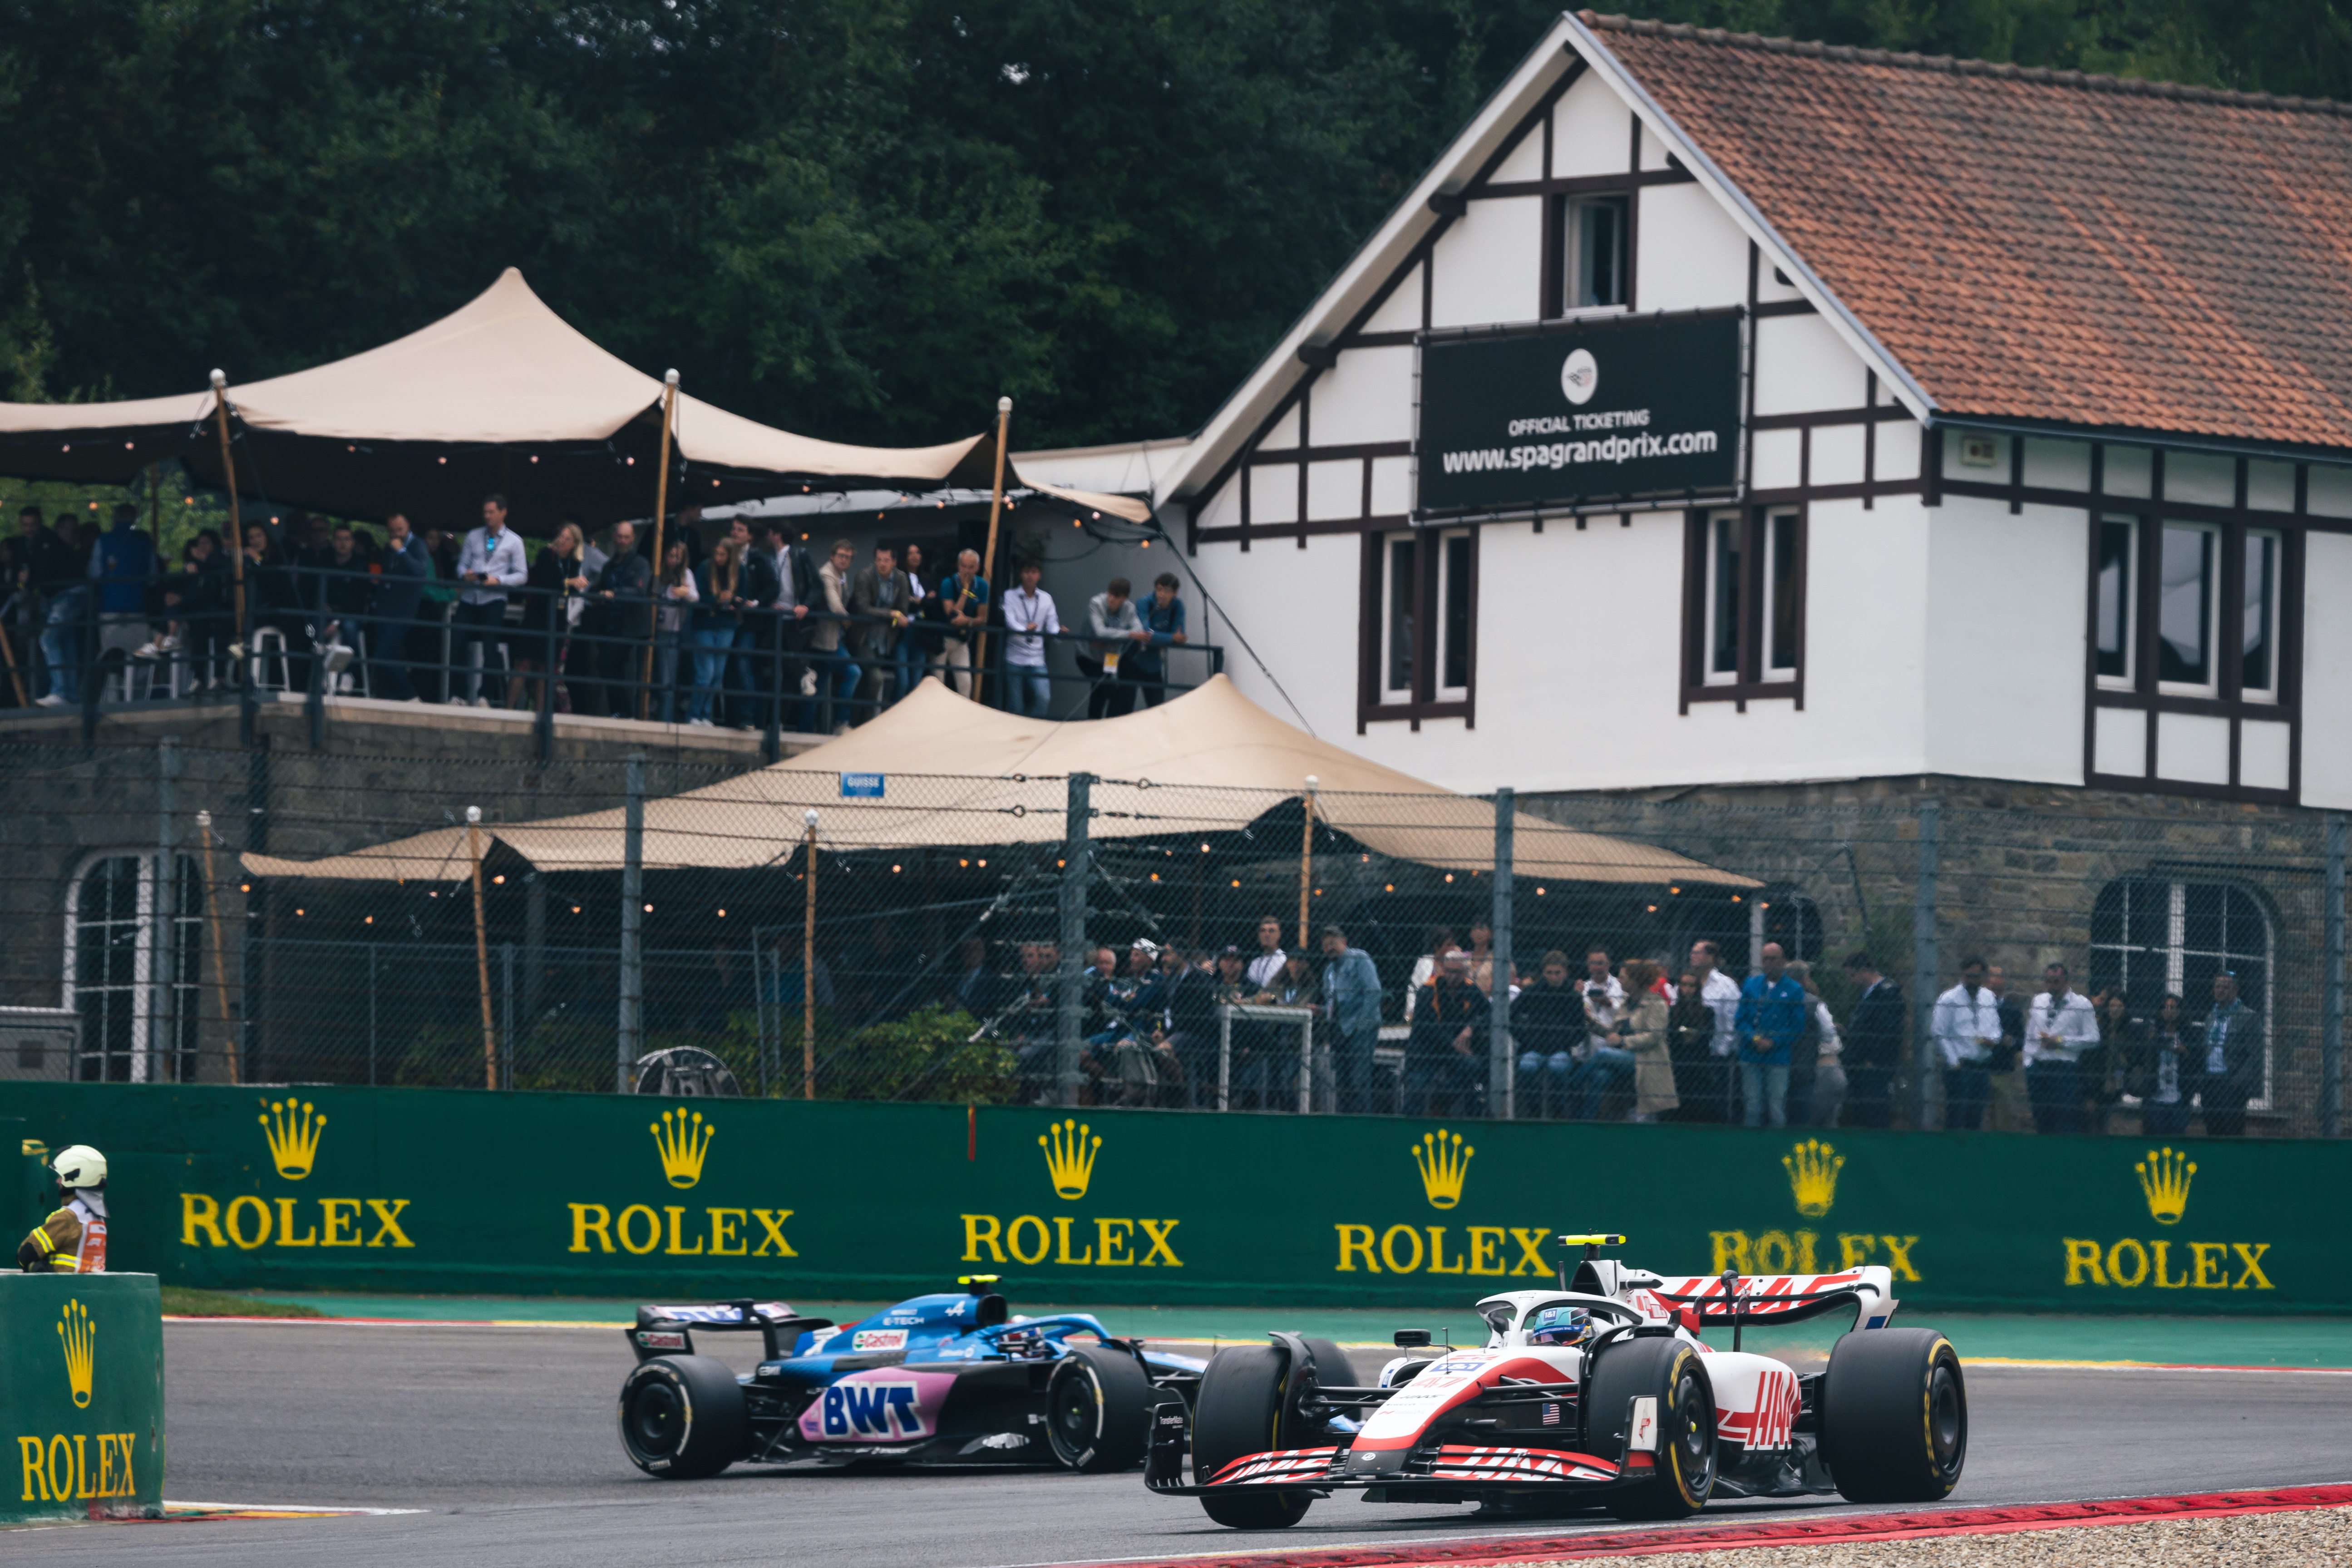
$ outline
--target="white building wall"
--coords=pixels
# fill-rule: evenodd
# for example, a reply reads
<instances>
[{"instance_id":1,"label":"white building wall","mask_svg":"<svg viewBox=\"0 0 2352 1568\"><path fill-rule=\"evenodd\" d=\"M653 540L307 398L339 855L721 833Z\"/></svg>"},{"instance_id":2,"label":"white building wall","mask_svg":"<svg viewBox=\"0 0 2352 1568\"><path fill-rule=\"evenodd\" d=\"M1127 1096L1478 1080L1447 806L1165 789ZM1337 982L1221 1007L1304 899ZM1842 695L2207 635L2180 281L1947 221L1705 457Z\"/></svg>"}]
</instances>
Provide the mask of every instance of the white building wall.
<instances>
[{"instance_id":1,"label":"white building wall","mask_svg":"<svg viewBox=\"0 0 2352 1568\"><path fill-rule=\"evenodd\" d=\"M1706 189L1695 184L1650 186L1642 192L1635 262L1635 301L1640 311L1677 310L1742 304L1746 297L1748 245L1745 237Z\"/></svg>"},{"instance_id":2,"label":"white building wall","mask_svg":"<svg viewBox=\"0 0 2352 1568\"><path fill-rule=\"evenodd\" d=\"M1586 73L1564 93L1554 110L1553 173L1556 178L1626 173L1632 157L1634 120L1631 109L1596 73Z\"/></svg>"},{"instance_id":3,"label":"white building wall","mask_svg":"<svg viewBox=\"0 0 2352 1568\"><path fill-rule=\"evenodd\" d=\"M1188 593L1188 614L1204 639L1225 647L1227 674L1245 695L1269 711L1344 745L1355 746L1356 633L1361 543L1355 534L1310 535L1302 552L1294 538L1257 539L1248 552L1226 544L1202 550L1190 564L1216 604L1213 610Z\"/></svg>"},{"instance_id":4,"label":"white building wall","mask_svg":"<svg viewBox=\"0 0 2352 1568\"><path fill-rule=\"evenodd\" d=\"M1539 289L1542 202L1538 196L1476 201L1437 241L1432 256L1431 325L1439 328L1537 320L1540 310Z\"/></svg>"},{"instance_id":5,"label":"white building wall","mask_svg":"<svg viewBox=\"0 0 2352 1568\"><path fill-rule=\"evenodd\" d=\"M2004 502L1949 496L1930 512L1927 571L1898 604L1906 618L1925 606L1925 772L2057 784L2082 784L2086 625L2087 521L2084 510L2028 505L2012 517Z\"/></svg>"},{"instance_id":6,"label":"white building wall","mask_svg":"<svg viewBox=\"0 0 2352 1568\"><path fill-rule=\"evenodd\" d=\"M1349 350L1340 353L1332 368L1315 381L1310 390L1309 431L1317 446L1369 444L1409 440L1413 435L1412 395L1415 351L1408 345Z\"/></svg>"},{"instance_id":7,"label":"white building wall","mask_svg":"<svg viewBox=\"0 0 2352 1568\"><path fill-rule=\"evenodd\" d=\"M2315 531L2306 537L2304 610L2302 798L2306 805L2338 809L2352 808L2352 617L2343 607L2352 604L2352 536Z\"/></svg>"},{"instance_id":8,"label":"white building wall","mask_svg":"<svg viewBox=\"0 0 2352 1568\"><path fill-rule=\"evenodd\" d=\"M1756 346L1754 413L1764 416L1863 407L1868 377L1865 367L1822 316L1809 314L1764 317L1753 322ZM1745 299L1742 295L1715 303L1735 303Z\"/></svg>"}]
</instances>

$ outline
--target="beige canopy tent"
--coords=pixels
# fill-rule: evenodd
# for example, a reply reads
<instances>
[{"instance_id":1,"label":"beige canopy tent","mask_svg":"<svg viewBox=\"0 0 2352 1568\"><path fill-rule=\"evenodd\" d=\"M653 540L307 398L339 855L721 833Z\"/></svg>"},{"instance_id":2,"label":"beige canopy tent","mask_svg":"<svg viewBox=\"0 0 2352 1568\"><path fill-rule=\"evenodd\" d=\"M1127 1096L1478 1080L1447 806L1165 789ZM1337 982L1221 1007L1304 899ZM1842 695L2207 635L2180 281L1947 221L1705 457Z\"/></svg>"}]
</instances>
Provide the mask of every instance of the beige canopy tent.
<instances>
[{"instance_id":1,"label":"beige canopy tent","mask_svg":"<svg viewBox=\"0 0 2352 1568\"><path fill-rule=\"evenodd\" d=\"M564 321L509 267L489 289L456 312L393 342L315 368L227 389L115 403L0 405L0 470L16 477L123 484L150 463L178 458L204 485L224 486L215 411L225 395L237 443L236 479L241 493L346 516L372 519L393 510L465 518L487 490L506 491L525 530L546 534L563 515L593 523L649 514L654 505L664 384L611 354ZM790 485L990 489L995 477L995 432L925 448L873 448L827 442L770 427L679 393L677 402L670 505L718 504L771 495ZM1024 481L1008 462L1005 483L1139 522L1150 515L1142 502Z\"/></svg>"},{"instance_id":2,"label":"beige canopy tent","mask_svg":"<svg viewBox=\"0 0 2352 1568\"><path fill-rule=\"evenodd\" d=\"M965 700L928 679L902 701L846 736L736 779L644 804L643 863L647 869L749 869L789 860L801 840L805 811L817 810L821 842L842 850L1058 843L1064 837L1067 774L1094 773L1092 836L1097 839L1232 832L1302 793L1315 776L1317 816L1375 853L1459 872L1493 868L1494 807L1358 757L1266 713L1222 676L1160 706L1104 721L1060 722L1016 716ZM1514 866L1520 875L1581 882L1756 887L1759 883L1655 847L1568 828L1522 812L1516 816ZM471 864L464 828L451 827L311 862L247 854L243 864L257 876L369 880L436 880L466 874ZM541 871L607 871L623 868L623 816L617 810L526 824L484 826L494 842ZM881 799L842 799L844 774L881 774Z\"/></svg>"}]
</instances>

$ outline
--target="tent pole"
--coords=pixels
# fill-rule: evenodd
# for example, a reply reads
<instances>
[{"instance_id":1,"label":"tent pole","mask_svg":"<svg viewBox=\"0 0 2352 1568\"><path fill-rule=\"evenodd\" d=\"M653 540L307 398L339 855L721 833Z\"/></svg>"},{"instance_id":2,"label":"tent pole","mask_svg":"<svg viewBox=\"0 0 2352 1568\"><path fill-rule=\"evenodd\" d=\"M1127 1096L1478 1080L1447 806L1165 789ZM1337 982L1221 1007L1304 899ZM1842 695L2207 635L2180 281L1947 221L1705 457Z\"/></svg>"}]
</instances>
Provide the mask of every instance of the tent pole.
<instances>
[{"instance_id":1,"label":"tent pole","mask_svg":"<svg viewBox=\"0 0 2352 1568\"><path fill-rule=\"evenodd\" d=\"M8 673L19 708L28 709L33 705L22 674L14 655L13 645L8 637L4 618L0 618L0 657L5 657Z\"/></svg>"},{"instance_id":2,"label":"tent pole","mask_svg":"<svg viewBox=\"0 0 2352 1568\"><path fill-rule=\"evenodd\" d=\"M812 808L804 813L803 865L804 898L804 920L803 954L803 1099L814 1100L814 935L816 915L816 864L815 857L818 814Z\"/></svg>"},{"instance_id":3,"label":"tent pole","mask_svg":"<svg viewBox=\"0 0 2352 1568\"><path fill-rule=\"evenodd\" d=\"M496 1041L488 966L481 868L480 807L469 805L466 811L470 855L474 921L486 1073L486 1089L497 1089Z\"/></svg>"},{"instance_id":4,"label":"tent pole","mask_svg":"<svg viewBox=\"0 0 2352 1568\"><path fill-rule=\"evenodd\" d=\"M1003 602L1003 587L995 574L994 556L1003 498L1009 418L1013 405L1010 396L1000 396L997 406L999 415L992 500L986 545L982 559L982 577L990 583L992 594L1000 605ZM971 698L975 702L982 701L985 678L987 637L984 625L974 644Z\"/></svg>"},{"instance_id":5,"label":"tent pole","mask_svg":"<svg viewBox=\"0 0 2352 1568\"><path fill-rule=\"evenodd\" d=\"M208 810L197 813L197 824L204 858L205 902L211 926L212 964L225 1036L228 1080L233 1086L239 1080L236 1031L232 1025L225 976L220 914L216 901L213 849L212 816Z\"/></svg>"},{"instance_id":6,"label":"tent pole","mask_svg":"<svg viewBox=\"0 0 2352 1568\"><path fill-rule=\"evenodd\" d=\"M231 530L230 552L233 574L234 620L234 641L241 645L247 641L244 559L245 552L229 430L225 372L215 368L210 378L216 395L216 416L225 484L230 513Z\"/></svg>"},{"instance_id":7,"label":"tent pole","mask_svg":"<svg viewBox=\"0 0 2352 1568\"><path fill-rule=\"evenodd\" d=\"M1306 789L1302 797L1303 812L1302 843L1298 887L1297 952L1303 954L1310 952L1309 937L1310 887L1312 865L1312 840L1316 812L1316 794L1318 783L1317 776L1310 774L1306 777Z\"/></svg>"},{"instance_id":8,"label":"tent pole","mask_svg":"<svg viewBox=\"0 0 2352 1568\"><path fill-rule=\"evenodd\" d=\"M163 556L163 542L160 517L160 464L149 464L146 470L150 491L150 512L151 531L161 574Z\"/></svg>"},{"instance_id":9,"label":"tent pole","mask_svg":"<svg viewBox=\"0 0 2352 1568\"><path fill-rule=\"evenodd\" d=\"M675 400L680 374L674 367L666 373L653 539L651 580L655 612L650 635L643 654L638 717L648 718L655 643L658 636L660 582L664 558L667 474Z\"/></svg>"}]
</instances>

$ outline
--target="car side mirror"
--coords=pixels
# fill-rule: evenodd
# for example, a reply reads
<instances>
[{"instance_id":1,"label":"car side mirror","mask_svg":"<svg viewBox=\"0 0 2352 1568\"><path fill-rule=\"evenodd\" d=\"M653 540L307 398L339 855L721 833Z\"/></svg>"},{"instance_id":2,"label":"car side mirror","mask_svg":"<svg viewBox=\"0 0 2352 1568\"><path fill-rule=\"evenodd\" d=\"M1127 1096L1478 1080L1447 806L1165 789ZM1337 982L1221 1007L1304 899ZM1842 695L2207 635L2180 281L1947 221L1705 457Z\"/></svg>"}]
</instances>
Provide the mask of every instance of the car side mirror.
<instances>
[{"instance_id":1,"label":"car side mirror","mask_svg":"<svg viewBox=\"0 0 2352 1568\"><path fill-rule=\"evenodd\" d=\"M1425 1347L1431 1342L1431 1334L1427 1330L1400 1330L1393 1334L1393 1343L1397 1348L1407 1349Z\"/></svg>"}]
</instances>

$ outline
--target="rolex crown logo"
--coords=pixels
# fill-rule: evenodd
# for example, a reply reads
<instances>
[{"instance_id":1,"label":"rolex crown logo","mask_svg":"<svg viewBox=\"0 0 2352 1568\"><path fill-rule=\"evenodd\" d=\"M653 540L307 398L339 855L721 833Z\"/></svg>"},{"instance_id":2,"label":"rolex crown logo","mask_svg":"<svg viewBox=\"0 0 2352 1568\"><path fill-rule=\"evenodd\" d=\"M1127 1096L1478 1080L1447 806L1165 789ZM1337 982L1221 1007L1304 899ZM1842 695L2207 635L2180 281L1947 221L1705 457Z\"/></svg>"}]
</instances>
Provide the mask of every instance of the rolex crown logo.
<instances>
[{"instance_id":1,"label":"rolex crown logo","mask_svg":"<svg viewBox=\"0 0 2352 1568\"><path fill-rule=\"evenodd\" d=\"M665 1177L672 1186L685 1190L698 1184L715 1128L706 1125L702 1114L680 1108L662 1113L658 1123L648 1125L658 1150Z\"/></svg>"},{"instance_id":2,"label":"rolex crown logo","mask_svg":"<svg viewBox=\"0 0 2352 1568\"><path fill-rule=\"evenodd\" d=\"M312 1104L289 1100L278 1101L261 1100L266 1112L257 1119L264 1130L272 1161L279 1176L299 1182L311 1172L327 1118L314 1113Z\"/></svg>"},{"instance_id":3,"label":"rolex crown logo","mask_svg":"<svg viewBox=\"0 0 2352 1568\"><path fill-rule=\"evenodd\" d=\"M2167 1147L2150 1152L2135 1167L2152 1217L2160 1225L2177 1225L2183 1216L2192 1178L2199 1167L2183 1153Z\"/></svg>"},{"instance_id":4,"label":"rolex crown logo","mask_svg":"<svg viewBox=\"0 0 2352 1568\"><path fill-rule=\"evenodd\" d=\"M1434 1207L1447 1210L1458 1205L1462 1195L1468 1164L1475 1149L1465 1145L1463 1137L1442 1129L1433 1134L1424 1134L1421 1143L1408 1146L1418 1167L1427 1201Z\"/></svg>"},{"instance_id":5,"label":"rolex crown logo","mask_svg":"<svg viewBox=\"0 0 2352 1568\"><path fill-rule=\"evenodd\" d=\"M62 1343L72 1403L78 1408L87 1408L92 1401L95 1328L85 1308L76 1299L68 1302L57 1329Z\"/></svg>"},{"instance_id":6,"label":"rolex crown logo","mask_svg":"<svg viewBox=\"0 0 2352 1568\"><path fill-rule=\"evenodd\" d=\"M1814 1218L1827 1215L1833 1205L1837 1177L1845 1161L1832 1146L1814 1139L1795 1145L1790 1154L1783 1157L1782 1163L1789 1174L1795 1204L1800 1215Z\"/></svg>"},{"instance_id":7,"label":"rolex crown logo","mask_svg":"<svg viewBox=\"0 0 2352 1568\"><path fill-rule=\"evenodd\" d=\"M1049 1126L1048 1134L1039 1136L1039 1145L1045 1150L1050 1177L1057 1195L1069 1201L1084 1197L1087 1190L1095 1160L1102 1142L1100 1135L1091 1135L1088 1127L1071 1119Z\"/></svg>"}]
</instances>

